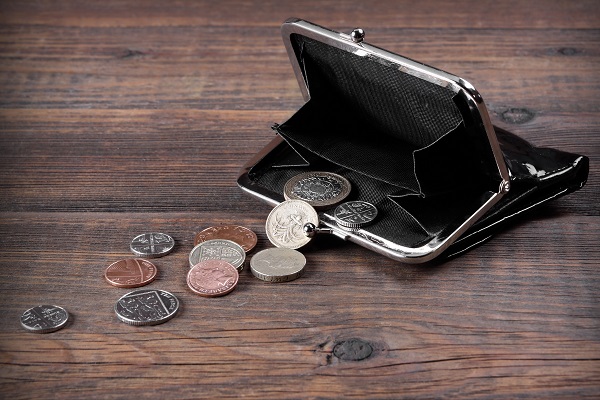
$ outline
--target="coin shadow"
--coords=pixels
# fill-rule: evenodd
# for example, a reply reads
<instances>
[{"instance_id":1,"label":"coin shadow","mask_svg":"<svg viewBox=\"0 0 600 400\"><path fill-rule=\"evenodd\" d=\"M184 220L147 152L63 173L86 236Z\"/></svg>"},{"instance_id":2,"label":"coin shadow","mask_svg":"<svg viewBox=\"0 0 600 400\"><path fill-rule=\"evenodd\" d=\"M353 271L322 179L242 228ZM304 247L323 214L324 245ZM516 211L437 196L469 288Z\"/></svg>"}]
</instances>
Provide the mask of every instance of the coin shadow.
<instances>
[{"instance_id":1,"label":"coin shadow","mask_svg":"<svg viewBox=\"0 0 600 400\"><path fill-rule=\"evenodd\" d=\"M61 329L61 330L70 328L74 323L76 319L76 316L71 312L68 313L69 316L66 323Z\"/></svg>"},{"instance_id":2,"label":"coin shadow","mask_svg":"<svg viewBox=\"0 0 600 400\"><path fill-rule=\"evenodd\" d=\"M417 264L404 263L400 261L394 260L350 242L344 241L332 236L323 235L323 237L318 237L301 250L307 255L325 252L332 254L344 254L337 262L344 262L343 257L352 257L352 261L361 265L361 259L364 263L364 268L368 268L374 273L379 274L383 274L397 281L405 282L426 280L448 269L456 262L454 258L447 259L433 260L428 262ZM304 276L310 275L310 271L305 271Z\"/></svg>"}]
</instances>

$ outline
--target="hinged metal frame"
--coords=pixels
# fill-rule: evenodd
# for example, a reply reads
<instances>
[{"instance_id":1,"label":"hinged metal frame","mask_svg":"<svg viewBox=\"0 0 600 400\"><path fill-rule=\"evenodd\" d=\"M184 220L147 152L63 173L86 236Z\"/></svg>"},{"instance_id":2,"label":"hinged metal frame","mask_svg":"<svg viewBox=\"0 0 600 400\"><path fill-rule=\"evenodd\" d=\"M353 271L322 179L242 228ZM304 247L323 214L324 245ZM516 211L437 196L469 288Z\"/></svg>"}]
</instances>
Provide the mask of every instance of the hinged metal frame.
<instances>
[{"instance_id":1,"label":"hinged metal frame","mask_svg":"<svg viewBox=\"0 0 600 400\"><path fill-rule=\"evenodd\" d=\"M477 114L483 124L501 181L497 191L458 227L450 232L442 232L434 239L422 246L414 248L399 245L384 238L368 232L368 227L350 232L338 226L331 210L319 213L321 225L331 229L331 233L345 240L349 240L393 259L408 263L419 263L431 260L442 252L499 201L510 188L510 178L486 107L480 94L470 83L459 77L376 47L364 42L364 31L356 29L350 35L333 31L300 19L293 18L287 20L282 27L282 35L285 46L305 101L310 100L310 93L290 36L296 34L307 37L361 56L371 56L376 57L396 66L400 72L406 73L440 86L448 88L460 95L466 100L473 114ZM249 170L268 153L284 143L278 136L262 151L246 164L238 180L238 185L247 192L274 206L283 201L283 195L271 192L254 186L248 176Z\"/></svg>"}]
</instances>

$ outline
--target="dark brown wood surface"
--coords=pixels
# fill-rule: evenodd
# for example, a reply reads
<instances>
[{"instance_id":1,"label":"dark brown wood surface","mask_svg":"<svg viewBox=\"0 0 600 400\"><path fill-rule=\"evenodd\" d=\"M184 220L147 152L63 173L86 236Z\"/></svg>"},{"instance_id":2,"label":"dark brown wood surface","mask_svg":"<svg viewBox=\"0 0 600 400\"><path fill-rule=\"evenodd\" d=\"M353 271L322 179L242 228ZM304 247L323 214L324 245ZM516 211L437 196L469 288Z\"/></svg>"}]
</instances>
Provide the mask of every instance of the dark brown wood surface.
<instances>
[{"instance_id":1,"label":"dark brown wood surface","mask_svg":"<svg viewBox=\"0 0 600 400\"><path fill-rule=\"evenodd\" d=\"M384 398L567 398L597 397L600 392L600 178L600 9L596 1L464 1L344 2L323 0L286 2L150 1L0 1L0 398L28 398ZM242 193L235 183L240 167L274 137L269 125L289 117L303 102L280 38L279 25L292 15L338 30L365 28L368 42L465 77L482 92L495 124L539 145L585 154L592 160L587 187L540 209L484 245L444 264L420 266L398 263L351 244L320 237L304 251L309 263L303 278L286 284L268 284L243 271L238 288L226 297L209 299L194 295L186 286L187 259L196 231L215 224L242 224L259 234L258 250L269 247L263 225L270 207ZM171 291L183 302L179 315L162 326L132 327L117 321L113 311L114 301L128 290L111 287L101 277L107 265L128 255L130 238L147 230L171 233L178 243L173 254L156 260L160 275L149 287ZM41 303L63 305L73 316L66 329L47 335L27 334L18 323L23 310Z\"/></svg>"}]
</instances>

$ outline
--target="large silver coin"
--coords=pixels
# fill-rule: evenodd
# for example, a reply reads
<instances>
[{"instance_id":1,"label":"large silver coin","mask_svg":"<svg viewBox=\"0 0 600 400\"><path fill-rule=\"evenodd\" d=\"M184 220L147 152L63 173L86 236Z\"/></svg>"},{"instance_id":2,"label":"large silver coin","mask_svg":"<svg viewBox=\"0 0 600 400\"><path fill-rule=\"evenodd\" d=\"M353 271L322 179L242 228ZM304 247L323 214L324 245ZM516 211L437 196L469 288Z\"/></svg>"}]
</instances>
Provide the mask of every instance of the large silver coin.
<instances>
[{"instance_id":1,"label":"large silver coin","mask_svg":"<svg viewBox=\"0 0 600 400\"><path fill-rule=\"evenodd\" d=\"M36 333L48 333L56 331L62 328L68 323L69 316L68 312L62 307L51 305L40 305L29 309L24 312L21 317L21 325L28 331Z\"/></svg>"},{"instance_id":2,"label":"large silver coin","mask_svg":"<svg viewBox=\"0 0 600 400\"><path fill-rule=\"evenodd\" d=\"M117 316L121 321L127 324L136 326L161 324L173 318L179 309L179 300L172 294L162 290L137 290L126 294L119 299L115 305L114 309Z\"/></svg>"},{"instance_id":3,"label":"large silver coin","mask_svg":"<svg viewBox=\"0 0 600 400\"><path fill-rule=\"evenodd\" d=\"M238 244L230 240L220 239L212 239L201 243L194 247L189 255L189 263L191 268L202 261L211 260L222 260L227 262L234 266L238 271L242 271L246 255L245 250Z\"/></svg>"},{"instance_id":4,"label":"large silver coin","mask_svg":"<svg viewBox=\"0 0 600 400\"><path fill-rule=\"evenodd\" d=\"M137 236L133 239L130 245L131 251L138 256L146 258L153 258L165 256L173 250L175 243L173 238L169 235L162 233L146 233Z\"/></svg>"},{"instance_id":5,"label":"large silver coin","mask_svg":"<svg viewBox=\"0 0 600 400\"><path fill-rule=\"evenodd\" d=\"M266 231L268 238L273 245L280 247L294 249L300 248L309 242L311 238L306 236L303 230L305 224L311 223L318 227L319 221L318 215L314 208L308 203L301 200L288 200L281 203L272 210L268 216L266 222Z\"/></svg>"},{"instance_id":6,"label":"large silver coin","mask_svg":"<svg viewBox=\"0 0 600 400\"><path fill-rule=\"evenodd\" d=\"M305 256L296 250L285 248L271 248L262 251L254 255L250 261L251 271L254 276L262 280L272 282L287 282L299 278L303 273L306 262Z\"/></svg>"},{"instance_id":7,"label":"large silver coin","mask_svg":"<svg viewBox=\"0 0 600 400\"><path fill-rule=\"evenodd\" d=\"M332 207L345 199L350 194L351 188L350 182L345 178L339 175L328 172L307 172L295 176L289 180L284 187L284 197L288 200L296 199L305 201L317 209L323 209Z\"/></svg>"},{"instance_id":8,"label":"large silver coin","mask_svg":"<svg viewBox=\"0 0 600 400\"><path fill-rule=\"evenodd\" d=\"M368 225L374 221L377 216L378 212L376 207L370 203L362 201L351 201L340 204L334 211L334 216L337 224L346 228L357 229Z\"/></svg>"}]
</instances>

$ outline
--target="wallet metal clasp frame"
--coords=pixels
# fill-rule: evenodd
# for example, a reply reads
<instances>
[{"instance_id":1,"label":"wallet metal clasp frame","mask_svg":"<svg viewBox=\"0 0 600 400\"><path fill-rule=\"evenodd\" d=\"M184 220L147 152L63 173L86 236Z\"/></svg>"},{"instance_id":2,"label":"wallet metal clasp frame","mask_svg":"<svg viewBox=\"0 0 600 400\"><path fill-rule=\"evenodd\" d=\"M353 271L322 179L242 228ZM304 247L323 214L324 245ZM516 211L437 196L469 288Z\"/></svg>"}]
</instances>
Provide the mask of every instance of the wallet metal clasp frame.
<instances>
[{"instance_id":1,"label":"wallet metal clasp frame","mask_svg":"<svg viewBox=\"0 0 600 400\"><path fill-rule=\"evenodd\" d=\"M500 182L496 191L459 225L450 227L437 235L430 241L418 247L410 247L404 246L372 233L366 228L349 231L338 226L331 211L319 212L321 225L331 230L331 233L345 240L351 241L396 260L409 263L420 263L433 259L442 252L490 209L510 188L510 176L506 166L486 107L480 94L470 83L459 77L376 47L364 42L364 30L357 28L350 35L333 31L300 19L293 18L287 20L282 27L283 40L305 102L311 99L308 82L291 39L292 35L300 35L326 44L362 57L374 57L396 67L399 71L442 87L448 88L465 100L470 110L485 132ZM237 183L243 190L273 206L284 200L282 193L274 193L254 184L248 174L251 168L272 151L286 144L279 136L244 166Z\"/></svg>"}]
</instances>

